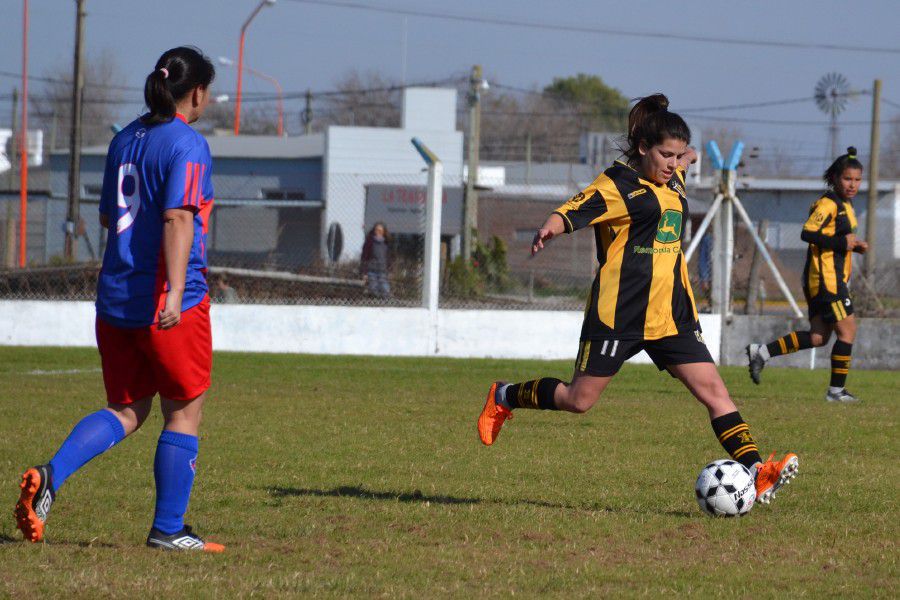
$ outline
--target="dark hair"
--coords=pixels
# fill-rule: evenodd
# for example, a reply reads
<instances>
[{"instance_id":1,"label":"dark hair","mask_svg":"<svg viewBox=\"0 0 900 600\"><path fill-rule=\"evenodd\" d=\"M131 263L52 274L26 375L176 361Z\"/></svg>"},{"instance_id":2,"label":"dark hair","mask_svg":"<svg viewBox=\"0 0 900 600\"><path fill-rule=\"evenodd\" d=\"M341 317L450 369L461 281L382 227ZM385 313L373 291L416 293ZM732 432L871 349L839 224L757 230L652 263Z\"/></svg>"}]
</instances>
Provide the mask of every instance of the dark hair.
<instances>
[{"instance_id":1,"label":"dark hair","mask_svg":"<svg viewBox=\"0 0 900 600\"><path fill-rule=\"evenodd\" d=\"M842 176L845 170L850 169L856 169L863 170L863 166L857 157L857 149L851 146L847 148L847 153L838 157L834 161L826 170L823 174L823 179L828 186L833 188L838 179Z\"/></svg>"},{"instance_id":2,"label":"dark hair","mask_svg":"<svg viewBox=\"0 0 900 600\"><path fill-rule=\"evenodd\" d=\"M381 221L377 221L379 222L375 222L367 235L371 237L375 235L375 230L379 225L383 228L385 241L388 241L390 238L390 234L388 229L385 223Z\"/></svg>"},{"instance_id":3,"label":"dark hair","mask_svg":"<svg viewBox=\"0 0 900 600\"><path fill-rule=\"evenodd\" d=\"M176 114L176 102L182 99L197 86L208 87L215 77L215 69L210 59L195 47L180 46L166 51L159 58L152 73L147 76L144 89L144 99L149 112L140 118L144 124L151 125L171 121Z\"/></svg>"},{"instance_id":4,"label":"dark hair","mask_svg":"<svg viewBox=\"0 0 900 600\"><path fill-rule=\"evenodd\" d=\"M668 111L669 101L663 93L657 93L639 99L629 112L628 122L627 147L623 153L631 164L639 159L639 147L642 141L646 146L653 146L660 143L667 138L675 138L690 144L690 130L683 118L676 113Z\"/></svg>"}]
</instances>

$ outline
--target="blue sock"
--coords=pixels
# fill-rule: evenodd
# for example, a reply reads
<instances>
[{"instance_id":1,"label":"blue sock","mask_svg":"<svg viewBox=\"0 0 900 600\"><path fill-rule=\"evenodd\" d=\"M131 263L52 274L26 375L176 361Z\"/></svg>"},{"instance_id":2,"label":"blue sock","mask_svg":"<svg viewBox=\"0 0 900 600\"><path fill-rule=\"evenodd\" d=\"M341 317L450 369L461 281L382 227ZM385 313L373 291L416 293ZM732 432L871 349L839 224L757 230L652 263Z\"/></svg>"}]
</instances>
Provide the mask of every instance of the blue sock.
<instances>
[{"instance_id":1,"label":"blue sock","mask_svg":"<svg viewBox=\"0 0 900 600\"><path fill-rule=\"evenodd\" d=\"M125 430L118 418L111 411L103 409L84 417L73 429L50 462L52 469L52 487L55 494L67 478L92 459L110 448L125 438Z\"/></svg>"},{"instance_id":2,"label":"blue sock","mask_svg":"<svg viewBox=\"0 0 900 600\"><path fill-rule=\"evenodd\" d=\"M159 438L155 457L154 468L156 487L156 501L153 527L167 535L180 531L184 526L183 518L187 509L194 477L196 460L198 453L198 438L191 435L163 430Z\"/></svg>"}]
</instances>

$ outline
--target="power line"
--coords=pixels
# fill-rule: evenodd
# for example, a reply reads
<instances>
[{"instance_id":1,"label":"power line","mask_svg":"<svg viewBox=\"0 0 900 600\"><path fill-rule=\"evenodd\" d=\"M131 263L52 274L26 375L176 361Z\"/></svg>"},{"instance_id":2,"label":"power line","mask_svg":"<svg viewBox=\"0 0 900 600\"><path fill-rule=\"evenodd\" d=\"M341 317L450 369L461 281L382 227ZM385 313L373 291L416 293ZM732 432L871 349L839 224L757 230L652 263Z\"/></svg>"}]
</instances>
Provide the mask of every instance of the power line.
<instances>
[{"instance_id":1,"label":"power line","mask_svg":"<svg viewBox=\"0 0 900 600\"><path fill-rule=\"evenodd\" d=\"M349 0L288 0L297 3L408 16L510 27L574 33L654 39L672 39L682 41L733 45L770 47L875 53L900 54L900 48L846 45L842 44L793 42L681 34L666 32L642 32L627 30L620 30L591 26L548 23L544 23L495 17L481 17L416 9L406 9L374 6Z\"/></svg>"}]
</instances>

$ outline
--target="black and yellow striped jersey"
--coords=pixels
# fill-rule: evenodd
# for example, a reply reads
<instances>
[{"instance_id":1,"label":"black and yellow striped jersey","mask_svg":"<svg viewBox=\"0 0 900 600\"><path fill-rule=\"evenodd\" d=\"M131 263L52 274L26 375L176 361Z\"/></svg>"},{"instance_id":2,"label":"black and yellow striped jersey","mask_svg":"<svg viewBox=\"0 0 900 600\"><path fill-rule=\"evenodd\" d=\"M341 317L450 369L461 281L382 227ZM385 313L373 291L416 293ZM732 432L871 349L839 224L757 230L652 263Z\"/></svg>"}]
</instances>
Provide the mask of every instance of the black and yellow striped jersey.
<instances>
[{"instance_id":1,"label":"black and yellow striped jersey","mask_svg":"<svg viewBox=\"0 0 900 600\"><path fill-rule=\"evenodd\" d=\"M829 192L812 204L808 219L803 227L801 238L809 244L803 278L804 291L809 299L828 299L849 297L848 285L852 268L852 251L847 248L846 235L856 232L858 222L851 202L841 199L835 192Z\"/></svg>"},{"instance_id":2,"label":"black and yellow striped jersey","mask_svg":"<svg viewBox=\"0 0 900 600\"><path fill-rule=\"evenodd\" d=\"M587 305L581 339L638 339L651 340L699 330L698 316L682 250L683 227L689 217L684 185L684 171L679 169L667 185L658 185L642 178L636 170L624 163L617 161L584 190L553 212L561 215L568 233L593 225L599 266Z\"/></svg>"}]
</instances>

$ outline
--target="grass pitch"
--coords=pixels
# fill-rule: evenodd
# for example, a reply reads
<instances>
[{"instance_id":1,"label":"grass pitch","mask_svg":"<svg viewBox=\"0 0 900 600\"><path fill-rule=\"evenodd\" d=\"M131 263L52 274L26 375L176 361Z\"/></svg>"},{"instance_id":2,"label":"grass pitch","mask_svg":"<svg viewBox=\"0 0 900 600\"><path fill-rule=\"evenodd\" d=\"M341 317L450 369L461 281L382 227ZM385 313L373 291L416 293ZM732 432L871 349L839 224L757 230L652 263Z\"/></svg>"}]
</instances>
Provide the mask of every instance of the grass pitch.
<instances>
[{"instance_id":1,"label":"grass pitch","mask_svg":"<svg viewBox=\"0 0 900 600\"><path fill-rule=\"evenodd\" d=\"M852 371L848 385L865 401L858 405L831 405L822 401L828 373L767 368L762 386L752 386L743 368L722 369L726 382L764 451L796 451L801 459L800 476L768 506L758 506L744 519L712 519L702 514L693 497L693 480L706 461L723 457L702 407L672 379L650 367L626 366L587 416L519 410L493 448L478 443L474 424L490 380L571 375L569 362L363 358L234 354L216 354L214 383L205 412L196 484L187 520L205 537L228 545L225 555L165 554L143 547L153 508L152 460L161 419L157 411L139 432L74 475L61 490L49 519L45 544L21 543L11 515L23 469L48 459L81 416L104 405L98 357L92 350L0 348L0 504L0 597L218 596L353 595L400 597L464 596L644 596L668 594L742 598L789 597L897 597L898 482L897 373Z\"/></svg>"}]
</instances>

